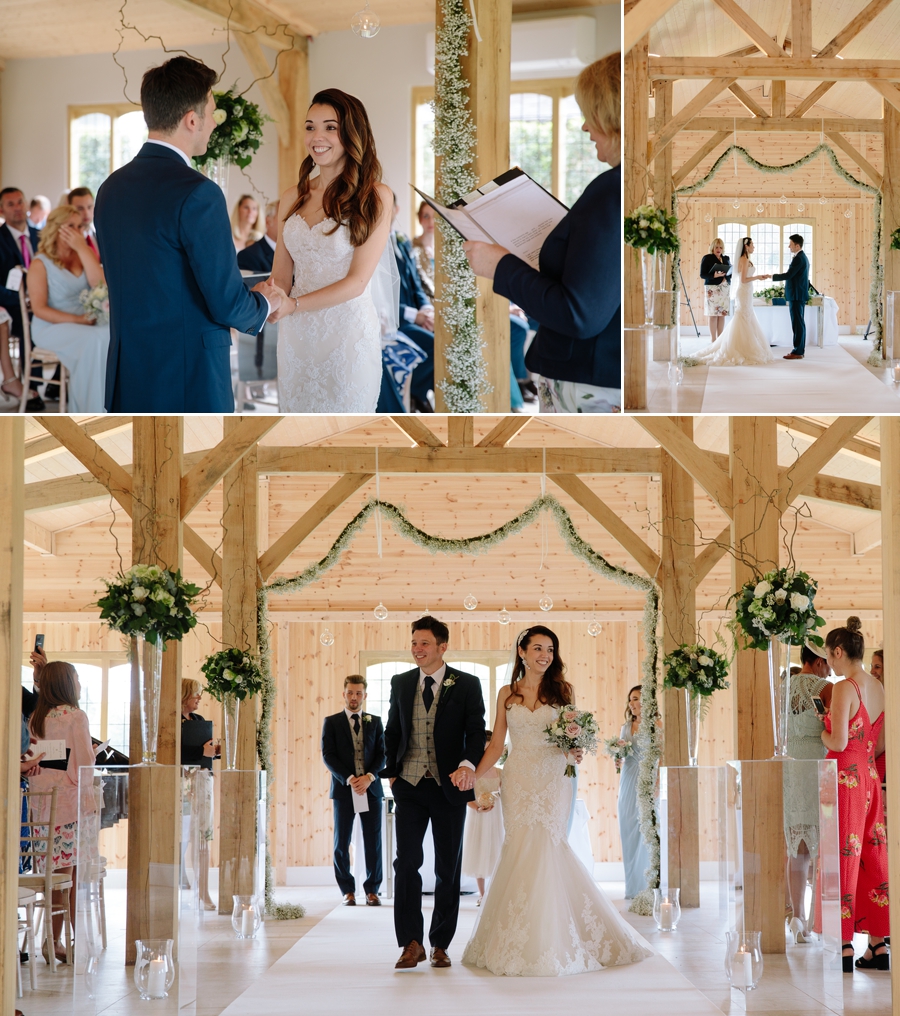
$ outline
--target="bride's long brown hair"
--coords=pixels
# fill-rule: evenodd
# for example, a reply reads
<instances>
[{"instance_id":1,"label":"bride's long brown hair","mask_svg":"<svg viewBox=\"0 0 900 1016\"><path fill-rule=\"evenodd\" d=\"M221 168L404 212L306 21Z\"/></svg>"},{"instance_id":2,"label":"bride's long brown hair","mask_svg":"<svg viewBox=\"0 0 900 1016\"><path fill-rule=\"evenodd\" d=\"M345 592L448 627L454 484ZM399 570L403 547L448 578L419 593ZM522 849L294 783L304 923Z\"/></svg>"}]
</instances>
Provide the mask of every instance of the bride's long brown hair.
<instances>
[{"instance_id":1,"label":"bride's long brown hair","mask_svg":"<svg viewBox=\"0 0 900 1016\"><path fill-rule=\"evenodd\" d=\"M510 681L511 693L510 697L515 696L524 701L524 697L517 689L518 682L522 680L526 673L523 658L517 654L519 649L527 650L532 638L540 634L551 639L553 646L553 660L541 679L537 696L539 702L553 706L559 706L571 704L573 700L573 688L565 679L565 666L559 654L559 639L553 631L542 625L535 625L525 630L517 641L516 661L514 665Z\"/></svg>"},{"instance_id":2,"label":"bride's long brown hair","mask_svg":"<svg viewBox=\"0 0 900 1016\"><path fill-rule=\"evenodd\" d=\"M309 105L330 105L337 114L339 137L345 152L344 169L329 185L323 194L323 210L337 225L326 234L333 234L343 222L349 227L352 246L358 247L365 243L382 213L381 201L375 187L382 177L382 167L377 157L372 129L364 106L357 98L338 89L326 89L316 93ZM310 192L310 176L315 166L314 160L308 154L300 168L296 200L286 215L285 220L298 211Z\"/></svg>"}]
</instances>

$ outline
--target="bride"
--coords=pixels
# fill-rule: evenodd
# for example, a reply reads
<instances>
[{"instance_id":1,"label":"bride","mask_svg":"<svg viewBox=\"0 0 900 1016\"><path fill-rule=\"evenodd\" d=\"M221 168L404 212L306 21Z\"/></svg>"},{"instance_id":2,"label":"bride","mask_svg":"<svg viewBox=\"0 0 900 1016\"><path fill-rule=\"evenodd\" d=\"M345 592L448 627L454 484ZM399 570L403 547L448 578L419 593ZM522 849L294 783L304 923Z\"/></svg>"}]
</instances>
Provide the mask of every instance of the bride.
<instances>
[{"instance_id":1,"label":"bride","mask_svg":"<svg viewBox=\"0 0 900 1016\"><path fill-rule=\"evenodd\" d=\"M750 259L754 249L752 238L746 237L739 241L733 262L738 278L732 285L736 294L734 314L717 341L694 354L694 358L710 366L728 366L764 364L774 360L768 341L761 328L753 310L753 281L771 279L771 275L752 275L754 267Z\"/></svg>"},{"instance_id":2,"label":"bride","mask_svg":"<svg viewBox=\"0 0 900 1016\"><path fill-rule=\"evenodd\" d=\"M290 296L268 320L279 321L277 352L280 412L374 413L379 396L382 376L381 329L396 330L399 311L399 278L389 240L394 196L382 180L367 111L358 99L337 89L327 89L314 95L305 126L305 141L308 153L301 166L298 184L283 193L279 209L279 232L272 273L274 281ZM395 275L397 300L392 290Z\"/></svg>"},{"instance_id":3,"label":"bride","mask_svg":"<svg viewBox=\"0 0 900 1016\"><path fill-rule=\"evenodd\" d=\"M476 780L488 772L501 756L508 727L513 744L501 778L506 838L476 925L462 961L500 975L553 976L573 974L637 962L652 954L595 883L567 842L567 826L572 795L570 780L565 776L566 756L546 740L546 730L560 706L573 703L573 688L566 680L557 637L549 628L538 625L525 630L517 639L517 657L510 684L499 691L493 736L476 771ZM573 753L580 762L581 751Z\"/></svg>"}]
</instances>

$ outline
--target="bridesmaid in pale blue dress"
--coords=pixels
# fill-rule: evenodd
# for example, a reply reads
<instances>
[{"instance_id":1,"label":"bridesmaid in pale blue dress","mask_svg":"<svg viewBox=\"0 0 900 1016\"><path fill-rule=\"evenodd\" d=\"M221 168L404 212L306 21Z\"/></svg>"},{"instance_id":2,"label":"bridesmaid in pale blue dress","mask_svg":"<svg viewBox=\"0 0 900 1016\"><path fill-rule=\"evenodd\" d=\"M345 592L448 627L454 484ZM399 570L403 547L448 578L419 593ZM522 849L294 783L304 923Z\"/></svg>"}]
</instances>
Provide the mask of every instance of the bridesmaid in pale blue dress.
<instances>
[{"instance_id":1,"label":"bridesmaid in pale blue dress","mask_svg":"<svg viewBox=\"0 0 900 1016\"><path fill-rule=\"evenodd\" d=\"M625 899L631 899L648 886L645 873L649 865L649 857L646 845L641 834L638 807L638 785L639 765L643 752L642 740L638 732L641 712L641 686L635 686L629 691L628 702L625 713L626 721L620 732L620 738L632 742L633 752L622 761L618 797L618 817L625 874Z\"/></svg>"},{"instance_id":2,"label":"bridesmaid in pale blue dress","mask_svg":"<svg viewBox=\"0 0 900 1016\"><path fill-rule=\"evenodd\" d=\"M70 374L67 411L73 413L103 413L107 355L110 335L109 324L96 324L85 313L79 298L81 293L105 281L101 265L81 230L81 215L74 206L62 205L51 212L41 236L38 252L28 271L28 289L33 315L31 331L34 344L56 353Z\"/></svg>"}]
</instances>

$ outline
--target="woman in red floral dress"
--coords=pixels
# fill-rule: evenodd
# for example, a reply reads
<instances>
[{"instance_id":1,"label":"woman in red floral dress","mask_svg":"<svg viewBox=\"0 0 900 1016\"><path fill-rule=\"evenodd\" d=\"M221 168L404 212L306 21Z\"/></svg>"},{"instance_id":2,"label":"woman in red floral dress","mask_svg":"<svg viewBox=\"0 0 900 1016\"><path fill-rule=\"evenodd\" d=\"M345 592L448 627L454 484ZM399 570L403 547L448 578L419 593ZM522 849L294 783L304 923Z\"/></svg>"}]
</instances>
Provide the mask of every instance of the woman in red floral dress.
<instances>
[{"instance_id":1,"label":"woman in red floral dress","mask_svg":"<svg viewBox=\"0 0 900 1016\"><path fill-rule=\"evenodd\" d=\"M875 766L875 754L884 749L884 691L880 683L862 668L864 641L859 618L849 617L846 627L834 629L826 637L827 660L833 671L845 679L835 685L825 730L821 735L828 752L827 757L836 759L838 770L838 812L840 847L841 917L843 946L842 957L844 973L853 971L853 935L858 932L868 932L869 944L864 955L856 960L856 968L889 970L889 955L883 938L889 934L888 863L881 786Z\"/></svg>"}]
</instances>

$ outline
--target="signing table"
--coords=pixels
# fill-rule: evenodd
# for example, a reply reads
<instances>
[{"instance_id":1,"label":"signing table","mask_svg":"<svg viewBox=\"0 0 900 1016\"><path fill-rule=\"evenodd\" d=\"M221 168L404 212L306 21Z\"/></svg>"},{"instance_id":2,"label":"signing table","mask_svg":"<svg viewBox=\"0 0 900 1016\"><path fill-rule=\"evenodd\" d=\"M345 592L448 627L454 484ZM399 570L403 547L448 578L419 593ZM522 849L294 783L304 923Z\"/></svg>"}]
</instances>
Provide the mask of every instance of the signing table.
<instances>
[{"instance_id":1,"label":"signing table","mask_svg":"<svg viewBox=\"0 0 900 1016\"><path fill-rule=\"evenodd\" d=\"M807 345L820 347L838 344L838 325L837 318L838 306L833 298L826 296L806 305L805 318L807 337ZM754 312L766 337L770 344L792 346L792 333L789 307L785 305L759 305L754 301Z\"/></svg>"}]
</instances>

